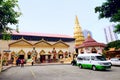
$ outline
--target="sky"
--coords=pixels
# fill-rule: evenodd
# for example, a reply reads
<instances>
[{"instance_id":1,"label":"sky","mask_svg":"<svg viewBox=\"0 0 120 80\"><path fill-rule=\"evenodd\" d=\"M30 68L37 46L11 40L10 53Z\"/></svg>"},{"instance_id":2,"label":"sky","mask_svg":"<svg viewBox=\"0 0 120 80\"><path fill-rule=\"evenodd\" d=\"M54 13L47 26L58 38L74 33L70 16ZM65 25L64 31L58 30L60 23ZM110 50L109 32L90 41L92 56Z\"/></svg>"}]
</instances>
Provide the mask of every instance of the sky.
<instances>
[{"instance_id":1,"label":"sky","mask_svg":"<svg viewBox=\"0 0 120 80\"><path fill-rule=\"evenodd\" d=\"M99 20L98 17L99 14L97 13L95 13L94 9L97 5L98 6L102 5L103 2L107 0L28 0L19 0L18 5L19 3L20 10L22 13L21 17L19 17L19 30L22 32L33 32L58 34L63 34L73 36L74 32L75 20L75 16L78 16L78 18L80 25L82 29L82 30L86 29L92 32L92 36L97 42L101 42L106 43L104 32L103 28L113 24L109 22L109 19L103 19Z\"/></svg>"}]
</instances>

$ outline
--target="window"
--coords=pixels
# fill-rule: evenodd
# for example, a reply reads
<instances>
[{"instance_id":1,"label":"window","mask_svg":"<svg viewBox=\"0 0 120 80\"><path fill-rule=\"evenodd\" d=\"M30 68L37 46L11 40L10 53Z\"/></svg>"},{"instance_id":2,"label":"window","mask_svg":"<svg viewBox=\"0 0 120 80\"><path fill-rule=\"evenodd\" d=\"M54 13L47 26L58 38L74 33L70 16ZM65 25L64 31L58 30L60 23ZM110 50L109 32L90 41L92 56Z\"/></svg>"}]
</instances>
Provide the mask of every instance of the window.
<instances>
[{"instance_id":1,"label":"window","mask_svg":"<svg viewBox=\"0 0 120 80\"><path fill-rule=\"evenodd\" d=\"M95 57L93 56L91 56L91 60L95 60Z\"/></svg>"},{"instance_id":2,"label":"window","mask_svg":"<svg viewBox=\"0 0 120 80\"><path fill-rule=\"evenodd\" d=\"M105 57L101 56L95 56L95 60L98 61L106 61Z\"/></svg>"},{"instance_id":3,"label":"window","mask_svg":"<svg viewBox=\"0 0 120 80\"><path fill-rule=\"evenodd\" d=\"M83 58L81 57L76 58L79 60L83 60Z\"/></svg>"},{"instance_id":4,"label":"window","mask_svg":"<svg viewBox=\"0 0 120 80\"><path fill-rule=\"evenodd\" d=\"M85 61L89 61L90 59L90 57L89 56L85 56L84 59Z\"/></svg>"}]
</instances>

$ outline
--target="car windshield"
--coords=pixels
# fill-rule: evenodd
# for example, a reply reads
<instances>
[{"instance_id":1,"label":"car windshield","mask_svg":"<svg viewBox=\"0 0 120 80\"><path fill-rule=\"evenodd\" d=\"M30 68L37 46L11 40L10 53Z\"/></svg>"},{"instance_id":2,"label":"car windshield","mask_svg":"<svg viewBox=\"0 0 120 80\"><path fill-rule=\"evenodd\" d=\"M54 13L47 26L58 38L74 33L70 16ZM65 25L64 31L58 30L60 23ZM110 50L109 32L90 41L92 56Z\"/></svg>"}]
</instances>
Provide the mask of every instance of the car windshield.
<instances>
[{"instance_id":1,"label":"car windshield","mask_svg":"<svg viewBox=\"0 0 120 80\"><path fill-rule=\"evenodd\" d=\"M106 61L106 58L102 56L97 56L96 55L95 60L100 61Z\"/></svg>"}]
</instances>

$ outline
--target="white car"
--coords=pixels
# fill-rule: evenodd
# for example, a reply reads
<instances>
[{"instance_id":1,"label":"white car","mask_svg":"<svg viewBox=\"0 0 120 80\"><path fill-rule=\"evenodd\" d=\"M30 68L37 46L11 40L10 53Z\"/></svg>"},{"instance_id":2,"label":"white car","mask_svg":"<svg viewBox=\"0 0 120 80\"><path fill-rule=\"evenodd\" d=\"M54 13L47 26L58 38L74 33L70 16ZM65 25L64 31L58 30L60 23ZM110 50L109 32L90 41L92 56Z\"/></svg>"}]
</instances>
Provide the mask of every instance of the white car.
<instances>
[{"instance_id":1,"label":"white car","mask_svg":"<svg viewBox=\"0 0 120 80\"><path fill-rule=\"evenodd\" d=\"M112 58L108 61L110 61L112 65L116 66L120 66L120 58Z\"/></svg>"}]
</instances>

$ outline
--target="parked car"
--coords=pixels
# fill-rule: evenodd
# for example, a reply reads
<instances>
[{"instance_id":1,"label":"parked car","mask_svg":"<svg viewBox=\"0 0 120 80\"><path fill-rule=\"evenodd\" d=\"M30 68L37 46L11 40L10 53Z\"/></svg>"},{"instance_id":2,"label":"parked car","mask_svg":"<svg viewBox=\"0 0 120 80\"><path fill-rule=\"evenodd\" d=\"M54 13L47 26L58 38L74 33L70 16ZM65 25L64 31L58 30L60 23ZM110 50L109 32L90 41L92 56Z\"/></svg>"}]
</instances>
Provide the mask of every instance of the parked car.
<instances>
[{"instance_id":1,"label":"parked car","mask_svg":"<svg viewBox=\"0 0 120 80\"><path fill-rule=\"evenodd\" d=\"M120 66L120 58L112 58L109 60L113 66Z\"/></svg>"},{"instance_id":2,"label":"parked car","mask_svg":"<svg viewBox=\"0 0 120 80\"><path fill-rule=\"evenodd\" d=\"M91 69L95 71L96 70L104 70L111 69L111 65L110 61L107 61L105 57L100 54L95 53L91 53L87 54L89 53L85 53L83 54L79 54L77 57L77 64L79 67L80 68L87 68Z\"/></svg>"}]
</instances>

